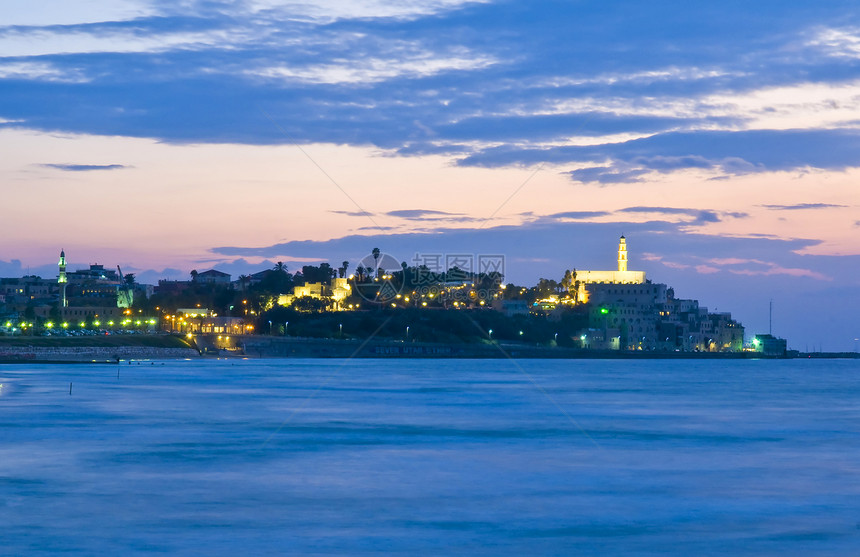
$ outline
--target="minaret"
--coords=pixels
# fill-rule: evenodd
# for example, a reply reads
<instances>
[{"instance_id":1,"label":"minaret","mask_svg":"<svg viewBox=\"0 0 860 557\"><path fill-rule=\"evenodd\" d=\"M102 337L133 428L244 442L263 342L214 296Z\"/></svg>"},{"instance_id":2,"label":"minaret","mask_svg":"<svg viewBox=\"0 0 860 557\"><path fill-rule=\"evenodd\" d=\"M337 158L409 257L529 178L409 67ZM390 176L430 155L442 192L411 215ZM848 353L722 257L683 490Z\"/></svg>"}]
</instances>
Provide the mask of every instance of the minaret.
<instances>
[{"instance_id":1,"label":"minaret","mask_svg":"<svg viewBox=\"0 0 860 557\"><path fill-rule=\"evenodd\" d=\"M67 281L68 281L66 273L66 263L64 250L61 250L59 262L59 270L58 283L60 287L60 307L63 308L67 307L66 291Z\"/></svg>"},{"instance_id":2,"label":"minaret","mask_svg":"<svg viewBox=\"0 0 860 557\"><path fill-rule=\"evenodd\" d=\"M618 272L627 272L627 265L628 257L625 237L622 235L619 240L618 259Z\"/></svg>"}]
</instances>

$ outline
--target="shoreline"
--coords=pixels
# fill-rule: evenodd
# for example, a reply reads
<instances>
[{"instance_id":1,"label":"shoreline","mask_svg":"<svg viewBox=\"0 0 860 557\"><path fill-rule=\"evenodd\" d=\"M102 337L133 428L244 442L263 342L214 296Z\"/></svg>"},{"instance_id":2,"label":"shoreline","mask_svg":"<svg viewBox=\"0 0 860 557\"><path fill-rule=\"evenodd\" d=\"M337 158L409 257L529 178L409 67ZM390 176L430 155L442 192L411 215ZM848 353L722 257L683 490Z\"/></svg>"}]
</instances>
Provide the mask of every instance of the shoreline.
<instances>
[{"instance_id":1,"label":"shoreline","mask_svg":"<svg viewBox=\"0 0 860 557\"><path fill-rule=\"evenodd\" d=\"M61 338L51 339L50 346L38 345L45 344L43 337L33 337L33 344L27 344L27 337L16 337L13 343L0 341L0 363L115 363L131 361L222 358L253 359L325 358L340 359L352 358L371 359L543 359L684 360L824 359L860 359L859 353L802 353L791 351L784 355L767 355L755 352L674 352L595 350L558 347L536 346L512 343L455 344L412 342L380 339L369 340L256 336L231 337L228 342L215 335L197 335L192 346L178 347L174 344L155 346L153 339L166 339L167 335L151 335L148 342L141 342L145 337L104 346L95 341L90 346L78 339L68 342Z\"/></svg>"},{"instance_id":2,"label":"shoreline","mask_svg":"<svg viewBox=\"0 0 860 557\"><path fill-rule=\"evenodd\" d=\"M219 343L216 336L203 335L196 338L196 346L187 348L140 346L63 346L61 342L54 346L0 346L0 363L115 363L131 361L221 358L254 359L324 358L337 359L355 358L366 359L562 359L578 360L601 359L626 360L694 360L733 360L806 358L811 359L833 358L852 359L860 358L860 353L792 353L784 355L768 355L752 352L673 352L588 350L515 344L442 344L379 340L367 341L332 339L309 339L290 337L241 337L229 346Z\"/></svg>"}]
</instances>

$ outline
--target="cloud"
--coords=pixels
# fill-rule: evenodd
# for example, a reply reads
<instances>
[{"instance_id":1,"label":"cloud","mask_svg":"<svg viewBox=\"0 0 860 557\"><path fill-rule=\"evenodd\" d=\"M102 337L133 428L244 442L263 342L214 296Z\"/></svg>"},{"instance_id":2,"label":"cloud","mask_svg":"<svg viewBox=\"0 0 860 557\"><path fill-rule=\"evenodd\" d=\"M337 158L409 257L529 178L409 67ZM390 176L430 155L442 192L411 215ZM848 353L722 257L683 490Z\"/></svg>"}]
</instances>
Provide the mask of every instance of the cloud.
<instances>
[{"instance_id":1,"label":"cloud","mask_svg":"<svg viewBox=\"0 0 860 557\"><path fill-rule=\"evenodd\" d=\"M7 0L4 4L2 26L52 26L84 24L102 22L131 20L156 15L157 11L154 7L153 2L140 0L88 0L71 3L66 0L41 0L37 3L24 0Z\"/></svg>"},{"instance_id":2,"label":"cloud","mask_svg":"<svg viewBox=\"0 0 860 557\"><path fill-rule=\"evenodd\" d=\"M387 231L400 230L400 227L386 226L364 226L366 227L361 227L356 230L363 231L376 231L378 232L383 231Z\"/></svg>"},{"instance_id":3,"label":"cloud","mask_svg":"<svg viewBox=\"0 0 860 557\"><path fill-rule=\"evenodd\" d=\"M33 57L59 55L111 53L117 54L160 53L176 50L226 49L235 47L236 43L248 42L252 37L239 30L216 29L212 30L169 32L164 32L157 29L144 29L139 28L113 28L88 30L57 28L34 29L16 28L4 32L0 28L0 51L6 57Z\"/></svg>"},{"instance_id":4,"label":"cloud","mask_svg":"<svg viewBox=\"0 0 860 557\"><path fill-rule=\"evenodd\" d=\"M823 281L832 281L832 278L819 272L810 269L796 268L787 268L776 265L772 265L767 269L762 270L740 269L729 269L729 272L740 275L759 276L763 276L786 275L796 277L805 277Z\"/></svg>"},{"instance_id":5,"label":"cloud","mask_svg":"<svg viewBox=\"0 0 860 557\"><path fill-rule=\"evenodd\" d=\"M818 271L810 269L785 267L777 263L760 259L751 258L726 257L728 258L713 258L708 260L709 263L722 267L728 267L747 266L747 268L740 269L736 268L731 268L727 269L730 273L752 276L763 276L786 275L790 276L811 278L822 281L833 281L832 277L826 275ZM715 268L715 272L720 269Z\"/></svg>"},{"instance_id":6,"label":"cloud","mask_svg":"<svg viewBox=\"0 0 860 557\"><path fill-rule=\"evenodd\" d=\"M488 149L460 160L459 164L491 167L548 162L556 164L573 163L587 163L594 160L610 160L611 164L574 171L570 174L575 180L598 181L602 183L643 181L639 177L650 171L661 172L687 168L700 169L707 168L733 175L747 174L752 172L779 171L810 168L841 170L855 166L860 158L860 130L801 130L779 131L765 130L729 132L723 131L671 132L615 144L583 146L566 146L541 149L523 149L509 146Z\"/></svg>"},{"instance_id":7,"label":"cloud","mask_svg":"<svg viewBox=\"0 0 860 557\"><path fill-rule=\"evenodd\" d=\"M353 217L371 217L375 215L375 213L370 212L362 210L356 211L331 210L330 210L329 212L331 213L345 215Z\"/></svg>"},{"instance_id":8,"label":"cloud","mask_svg":"<svg viewBox=\"0 0 860 557\"><path fill-rule=\"evenodd\" d=\"M611 215L611 212L603 211L569 211L565 212L555 213L542 218L551 219L580 220L602 217Z\"/></svg>"},{"instance_id":9,"label":"cloud","mask_svg":"<svg viewBox=\"0 0 860 557\"><path fill-rule=\"evenodd\" d=\"M649 171L645 169L627 170L619 170L610 166L599 166L579 169L572 171L569 174L573 180L585 183L594 183L607 184L641 182L640 177Z\"/></svg>"},{"instance_id":10,"label":"cloud","mask_svg":"<svg viewBox=\"0 0 860 557\"><path fill-rule=\"evenodd\" d=\"M703 225L709 223L721 222L721 218L716 212L709 210L692 209L688 208L662 207L636 206L638 207L629 207L618 210L619 213L642 213L646 214L651 213L656 214L677 215L681 215L693 217L693 220L688 222L688 224L695 225Z\"/></svg>"},{"instance_id":11,"label":"cloud","mask_svg":"<svg viewBox=\"0 0 860 557\"><path fill-rule=\"evenodd\" d=\"M113 170L129 168L128 166L120 164L94 165L90 164L61 164L47 163L45 164L41 164L42 167L66 171L80 172L83 171Z\"/></svg>"},{"instance_id":12,"label":"cloud","mask_svg":"<svg viewBox=\"0 0 860 557\"><path fill-rule=\"evenodd\" d=\"M718 67L706 69L693 66L685 67L670 66L665 68L624 73L604 73L591 77L564 77L560 76L549 78L539 85L557 87L589 85L591 84L614 85L621 83L630 83L649 84L662 81L687 81L713 79L722 77L744 75L740 72L730 72Z\"/></svg>"},{"instance_id":13,"label":"cloud","mask_svg":"<svg viewBox=\"0 0 860 557\"><path fill-rule=\"evenodd\" d=\"M83 83L89 80L80 72L74 68L65 68L46 62L36 62L21 61L17 62L0 62L0 80L4 79L13 80L39 80L52 82Z\"/></svg>"},{"instance_id":14,"label":"cloud","mask_svg":"<svg viewBox=\"0 0 860 557\"><path fill-rule=\"evenodd\" d=\"M421 219L430 216L430 217L447 216L459 216L462 214L456 213L451 213L443 211L419 209L413 209L409 210L400 210L390 211L384 214L390 216L408 219Z\"/></svg>"},{"instance_id":15,"label":"cloud","mask_svg":"<svg viewBox=\"0 0 860 557\"><path fill-rule=\"evenodd\" d=\"M373 83L395 78L420 78L444 72L477 70L497 63L493 58L464 52L453 55L424 51L394 58L368 58L348 59L336 64L325 64L301 66L270 66L245 71L246 75L272 79L327 85Z\"/></svg>"},{"instance_id":16,"label":"cloud","mask_svg":"<svg viewBox=\"0 0 860 557\"><path fill-rule=\"evenodd\" d=\"M412 209L408 210L397 210L384 213L384 215L414 221L435 221L458 222L475 222L485 220L468 216L461 213L451 213L443 211L419 209Z\"/></svg>"},{"instance_id":17,"label":"cloud","mask_svg":"<svg viewBox=\"0 0 860 557\"><path fill-rule=\"evenodd\" d=\"M434 132L450 140L528 141L532 143L547 140L565 140L575 137L605 138L614 134L633 133L645 135L689 127L697 124L697 120L648 114L638 115L623 115L603 108L590 111L578 111L574 113L530 114L522 114L518 112L476 116L460 119L455 122L434 127ZM596 141L601 144L607 141Z\"/></svg>"},{"instance_id":18,"label":"cloud","mask_svg":"<svg viewBox=\"0 0 860 557\"><path fill-rule=\"evenodd\" d=\"M665 258L661 253L669 253L673 261L686 262L680 257L686 253L691 263L702 264L702 254L708 254L707 264L719 266L714 262L737 259L739 264L770 259L785 267L798 266L791 262L816 259L814 256L799 256L793 253L816 243L810 240L786 240L766 238L731 238L678 232L686 224L655 221L641 223L623 222L623 229L618 222L599 223L538 221L515 226L489 226L479 229L436 228L430 233L417 233L413 230L392 234L352 235L321 241L293 241L257 247L245 246L223 246L212 248L212 254L230 257L310 257L328 253L334 259L342 260L352 255L363 257L374 245L401 258L416 251L461 253L467 251L478 253L498 253L501 245L510 256L550 258L556 266L570 265L579 268L612 268L616 263L617 238L623 230L631 253L631 268L636 268L639 253L647 254L641 260L660 262ZM568 238L576 248L560 253L558 238ZM536 274L548 276L549 268L536 270Z\"/></svg>"},{"instance_id":19,"label":"cloud","mask_svg":"<svg viewBox=\"0 0 860 557\"><path fill-rule=\"evenodd\" d=\"M762 207L773 210L800 210L815 209L838 208L843 208L848 207L845 205L822 203L800 203L802 204L786 205L760 205Z\"/></svg>"},{"instance_id":20,"label":"cloud","mask_svg":"<svg viewBox=\"0 0 860 557\"><path fill-rule=\"evenodd\" d=\"M344 19L387 18L398 19L413 19L463 7L472 4L483 3L487 0L316 0L312 2L299 2L295 0L251 0L243 4L254 12L270 11L291 18L306 18L323 23Z\"/></svg>"},{"instance_id":21,"label":"cloud","mask_svg":"<svg viewBox=\"0 0 860 557\"><path fill-rule=\"evenodd\" d=\"M711 274L719 272L721 270L718 268L706 265L696 265L695 268L696 272L700 274ZM684 268L683 266L679 268Z\"/></svg>"},{"instance_id":22,"label":"cloud","mask_svg":"<svg viewBox=\"0 0 860 557\"><path fill-rule=\"evenodd\" d=\"M860 29L849 27L847 28L824 28L817 31L814 36L805 45L822 51L829 56L837 58L860 58Z\"/></svg>"}]
</instances>

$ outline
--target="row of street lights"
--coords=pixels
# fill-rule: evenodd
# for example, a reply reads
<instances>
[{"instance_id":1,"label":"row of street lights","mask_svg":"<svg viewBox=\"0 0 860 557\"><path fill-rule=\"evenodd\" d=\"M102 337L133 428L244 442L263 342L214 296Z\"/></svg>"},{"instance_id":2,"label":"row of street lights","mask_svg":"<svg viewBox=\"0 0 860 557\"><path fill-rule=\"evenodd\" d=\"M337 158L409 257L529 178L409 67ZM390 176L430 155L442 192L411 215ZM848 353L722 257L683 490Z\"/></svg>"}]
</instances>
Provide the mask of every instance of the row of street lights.
<instances>
[{"instance_id":1,"label":"row of street lights","mask_svg":"<svg viewBox=\"0 0 860 557\"><path fill-rule=\"evenodd\" d=\"M49 330L57 328L61 328L65 330L72 328L76 325L82 329L91 327L86 321L81 321L76 324L65 321L60 323L56 323L52 321L45 322L41 327L35 322L29 322L23 321L15 323L8 321L4 323L5 329L19 329L24 330L28 329L43 328ZM150 325L154 325L158 322L154 319L140 320L124 319L118 324L123 327ZM100 328L104 324L99 320L95 320L90 323L93 328ZM104 323L107 327L113 328L116 324L112 319Z\"/></svg>"}]
</instances>

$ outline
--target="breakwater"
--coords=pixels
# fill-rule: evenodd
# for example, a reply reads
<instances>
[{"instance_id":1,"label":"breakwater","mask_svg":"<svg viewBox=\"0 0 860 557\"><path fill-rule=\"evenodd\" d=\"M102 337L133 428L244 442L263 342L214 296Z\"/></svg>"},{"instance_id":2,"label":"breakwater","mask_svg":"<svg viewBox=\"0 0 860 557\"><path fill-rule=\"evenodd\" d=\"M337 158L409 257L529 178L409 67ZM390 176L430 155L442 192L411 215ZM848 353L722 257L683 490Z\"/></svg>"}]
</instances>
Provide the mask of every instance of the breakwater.
<instances>
[{"instance_id":1,"label":"breakwater","mask_svg":"<svg viewBox=\"0 0 860 557\"><path fill-rule=\"evenodd\" d=\"M196 358L200 355L197 350L190 348L154 347L138 346L7 346L0 348L0 362L10 363L19 362L115 362L119 360L139 360Z\"/></svg>"},{"instance_id":2,"label":"breakwater","mask_svg":"<svg viewBox=\"0 0 860 557\"><path fill-rule=\"evenodd\" d=\"M231 352L254 358L282 358L286 357L305 358L511 358L582 359L735 359L760 358L761 354L745 352L666 352L590 350L508 343L460 344L442 344L398 341L391 340L325 339L287 337L249 336L230 337L229 345L215 336L203 336L195 338L198 348L205 352L222 354Z\"/></svg>"}]
</instances>

